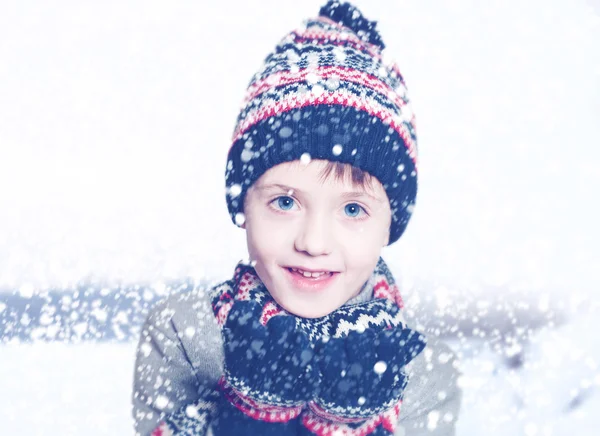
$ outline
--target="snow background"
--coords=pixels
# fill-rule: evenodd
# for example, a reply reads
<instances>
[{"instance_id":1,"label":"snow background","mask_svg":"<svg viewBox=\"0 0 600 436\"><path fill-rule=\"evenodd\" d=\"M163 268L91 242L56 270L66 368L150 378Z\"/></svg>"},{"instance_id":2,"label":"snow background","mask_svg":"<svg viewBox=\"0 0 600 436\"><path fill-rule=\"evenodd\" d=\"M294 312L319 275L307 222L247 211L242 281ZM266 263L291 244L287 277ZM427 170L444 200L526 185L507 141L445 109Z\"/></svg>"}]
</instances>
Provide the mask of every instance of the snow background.
<instances>
[{"instance_id":1,"label":"snow background","mask_svg":"<svg viewBox=\"0 0 600 436\"><path fill-rule=\"evenodd\" d=\"M458 424L458 435L539 435L594 434L600 423L600 348L595 332L599 326L600 242L598 197L600 144L600 0L390 1L354 1L367 17L377 20L389 55L397 60L406 81L418 124L420 170L419 194L413 219L399 242L383 250L383 257L400 279L408 308L430 333L439 333L463 357L465 394ZM324 0L199 2L117 1L101 2L20 2L5 0L0 6L0 316L9 312L14 298L28 299L52 289L68 294L84 281L101 281L107 290L138 282L154 292L152 299L165 294L165 284L186 276L195 281L225 279L246 252L244 233L230 222L224 199L224 167L230 137L247 82L276 42L305 18L316 14ZM131 434L129 404L136 334L116 340L43 341L29 334L0 344L0 415L7 434Z\"/></svg>"}]
</instances>

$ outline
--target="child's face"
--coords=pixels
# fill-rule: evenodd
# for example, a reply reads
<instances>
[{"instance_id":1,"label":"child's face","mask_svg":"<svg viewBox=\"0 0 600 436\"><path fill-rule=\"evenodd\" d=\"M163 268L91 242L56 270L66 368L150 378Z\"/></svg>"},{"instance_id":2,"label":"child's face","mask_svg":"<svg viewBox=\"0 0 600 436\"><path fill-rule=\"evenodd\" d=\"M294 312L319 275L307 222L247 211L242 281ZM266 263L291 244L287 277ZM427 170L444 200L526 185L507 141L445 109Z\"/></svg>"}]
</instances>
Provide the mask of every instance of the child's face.
<instances>
[{"instance_id":1,"label":"child's face","mask_svg":"<svg viewBox=\"0 0 600 436\"><path fill-rule=\"evenodd\" d=\"M313 160L307 165L297 161L284 163L271 168L252 185L247 194L244 207L248 249L251 260L256 261L255 270L276 302L289 312L308 319L324 316L340 307L347 301L357 295L374 270L383 247L388 243L391 212L387 196L380 182L372 177L373 190L353 186L349 177L338 181L333 175L323 181L319 174L328 162L323 160ZM295 272L290 272L289 267L305 268L314 271L336 272L316 278L306 278Z\"/></svg>"}]
</instances>

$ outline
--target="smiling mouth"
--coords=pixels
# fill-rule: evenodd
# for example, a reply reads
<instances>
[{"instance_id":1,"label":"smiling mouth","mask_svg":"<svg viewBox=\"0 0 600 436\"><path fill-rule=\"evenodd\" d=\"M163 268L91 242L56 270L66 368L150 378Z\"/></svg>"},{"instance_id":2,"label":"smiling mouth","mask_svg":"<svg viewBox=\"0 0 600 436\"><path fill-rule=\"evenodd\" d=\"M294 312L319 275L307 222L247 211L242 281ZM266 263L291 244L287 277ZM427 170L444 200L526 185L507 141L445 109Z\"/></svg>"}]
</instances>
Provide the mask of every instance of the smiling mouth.
<instances>
[{"instance_id":1,"label":"smiling mouth","mask_svg":"<svg viewBox=\"0 0 600 436\"><path fill-rule=\"evenodd\" d=\"M307 279L319 279L328 278L335 274L335 272L328 271L324 271L314 272L304 271L298 268L290 267L286 267L287 270L293 274L295 274Z\"/></svg>"},{"instance_id":2,"label":"smiling mouth","mask_svg":"<svg viewBox=\"0 0 600 436\"><path fill-rule=\"evenodd\" d=\"M290 267L282 266L282 267L289 282L295 289L301 292L307 292L311 293L316 292L321 292L331 288L338 280L340 272L332 271L322 271L308 272L295 267Z\"/></svg>"}]
</instances>

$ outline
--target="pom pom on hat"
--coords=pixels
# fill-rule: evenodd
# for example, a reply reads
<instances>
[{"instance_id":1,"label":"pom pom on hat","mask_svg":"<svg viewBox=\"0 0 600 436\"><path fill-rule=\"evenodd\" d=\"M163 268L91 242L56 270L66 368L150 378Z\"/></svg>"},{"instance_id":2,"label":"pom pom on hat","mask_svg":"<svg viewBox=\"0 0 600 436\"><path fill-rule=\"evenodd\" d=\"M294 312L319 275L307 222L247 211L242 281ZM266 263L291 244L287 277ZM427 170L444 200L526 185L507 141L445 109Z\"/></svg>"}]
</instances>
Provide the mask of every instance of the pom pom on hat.
<instances>
[{"instance_id":1,"label":"pom pom on hat","mask_svg":"<svg viewBox=\"0 0 600 436\"><path fill-rule=\"evenodd\" d=\"M381 49L385 49L385 45L379 33L376 29L377 22L366 19L358 9L349 3L345 2L342 3L336 0L329 0L327 4L320 9L319 15L328 18L341 24L353 30L361 39L377 46Z\"/></svg>"}]
</instances>

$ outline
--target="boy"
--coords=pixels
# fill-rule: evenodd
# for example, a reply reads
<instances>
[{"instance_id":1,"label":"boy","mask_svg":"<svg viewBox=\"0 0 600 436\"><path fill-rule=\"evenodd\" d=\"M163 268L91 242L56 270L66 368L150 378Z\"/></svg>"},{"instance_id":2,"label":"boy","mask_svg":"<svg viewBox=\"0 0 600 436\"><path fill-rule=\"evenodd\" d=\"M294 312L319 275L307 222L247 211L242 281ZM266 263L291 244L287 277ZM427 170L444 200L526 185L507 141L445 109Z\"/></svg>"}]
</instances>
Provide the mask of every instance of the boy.
<instances>
[{"instance_id":1,"label":"boy","mask_svg":"<svg viewBox=\"0 0 600 436\"><path fill-rule=\"evenodd\" d=\"M251 435L360 435L454 435L461 397L454 355L447 346L408 327L402 313L403 302L392 275L380 256L381 248L398 240L408 223L416 196L416 136L405 85L396 65L385 66L380 59L384 45L374 25L350 4L328 1L318 16L284 38L252 80L235 131L226 166L227 205L233 222L246 230L250 264L238 263L233 278L210 289L172 295L152 309L142 330L135 368L133 415L138 435L206 434Z\"/></svg>"}]
</instances>

